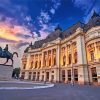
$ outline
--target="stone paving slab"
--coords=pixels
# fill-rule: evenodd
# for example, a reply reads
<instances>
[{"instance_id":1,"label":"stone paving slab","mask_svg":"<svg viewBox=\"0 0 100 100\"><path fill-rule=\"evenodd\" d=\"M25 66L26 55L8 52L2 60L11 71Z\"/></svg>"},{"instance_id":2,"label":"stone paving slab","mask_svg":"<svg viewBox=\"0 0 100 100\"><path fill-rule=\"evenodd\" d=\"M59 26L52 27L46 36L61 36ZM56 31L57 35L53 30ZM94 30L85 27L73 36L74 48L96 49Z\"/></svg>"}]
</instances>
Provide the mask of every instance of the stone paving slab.
<instances>
[{"instance_id":1,"label":"stone paving slab","mask_svg":"<svg viewBox=\"0 0 100 100\"><path fill-rule=\"evenodd\" d=\"M100 100L100 87L98 86L94 86L82 85L84 86L80 85L75 85L75 86L63 84L55 84L55 86L51 88L42 89L38 89L30 90L32 89L26 90L3 90L1 91L0 89L0 100Z\"/></svg>"},{"instance_id":2,"label":"stone paving slab","mask_svg":"<svg viewBox=\"0 0 100 100\"><path fill-rule=\"evenodd\" d=\"M18 81L1 81L0 84L0 90L6 90L10 89L8 90L14 89L12 90L17 89L33 89L46 88L53 87L54 85L55 84L51 84L37 83L30 82Z\"/></svg>"}]
</instances>

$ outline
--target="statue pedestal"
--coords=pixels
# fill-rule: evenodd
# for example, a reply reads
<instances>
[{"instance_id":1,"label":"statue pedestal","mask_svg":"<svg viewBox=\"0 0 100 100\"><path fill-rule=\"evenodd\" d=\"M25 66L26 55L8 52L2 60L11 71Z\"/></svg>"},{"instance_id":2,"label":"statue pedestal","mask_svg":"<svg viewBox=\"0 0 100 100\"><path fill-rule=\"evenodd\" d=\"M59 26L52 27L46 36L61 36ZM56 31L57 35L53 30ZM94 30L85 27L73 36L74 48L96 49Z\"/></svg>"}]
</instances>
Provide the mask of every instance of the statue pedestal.
<instances>
[{"instance_id":1,"label":"statue pedestal","mask_svg":"<svg viewBox=\"0 0 100 100\"><path fill-rule=\"evenodd\" d=\"M12 79L12 77L13 67L12 67L9 65L0 65L0 81L7 81Z\"/></svg>"}]
</instances>

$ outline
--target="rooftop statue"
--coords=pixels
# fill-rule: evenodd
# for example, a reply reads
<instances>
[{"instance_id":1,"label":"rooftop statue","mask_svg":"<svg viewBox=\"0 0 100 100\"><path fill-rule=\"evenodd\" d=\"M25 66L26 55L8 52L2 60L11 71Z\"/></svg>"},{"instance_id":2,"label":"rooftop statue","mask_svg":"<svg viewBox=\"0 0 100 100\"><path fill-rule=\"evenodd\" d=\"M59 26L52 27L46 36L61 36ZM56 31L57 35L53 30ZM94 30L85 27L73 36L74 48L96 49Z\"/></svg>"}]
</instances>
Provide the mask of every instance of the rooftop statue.
<instances>
[{"instance_id":1,"label":"rooftop statue","mask_svg":"<svg viewBox=\"0 0 100 100\"><path fill-rule=\"evenodd\" d=\"M9 58L12 62L12 68L13 66L13 62L14 62L13 58L14 54L16 54L18 58L18 53L16 52L10 53L8 50L8 44L6 44L6 46L3 50L0 46L0 58L6 58L7 59L5 63L2 65L6 65L6 64L9 60Z\"/></svg>"}]
</instances>

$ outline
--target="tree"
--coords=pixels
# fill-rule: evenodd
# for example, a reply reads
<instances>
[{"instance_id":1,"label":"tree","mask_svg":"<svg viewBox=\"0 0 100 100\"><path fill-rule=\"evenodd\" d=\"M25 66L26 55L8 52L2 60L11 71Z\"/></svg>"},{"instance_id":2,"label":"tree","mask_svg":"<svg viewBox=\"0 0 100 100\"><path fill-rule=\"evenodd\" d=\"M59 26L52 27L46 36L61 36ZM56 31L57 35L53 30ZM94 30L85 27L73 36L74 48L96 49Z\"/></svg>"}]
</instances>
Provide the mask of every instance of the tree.
<instances>
[{"instance_id":1,"label":"tree","mask_svg":"<svg viewBox=\"0 0 100 100\"><path fill-rule=\"evenodd\" d=\"M13 69L12 77L13 77L16 78L14 77L19 78L20 70L20 68L17 68Z\"/></svg>"}]
</instances>

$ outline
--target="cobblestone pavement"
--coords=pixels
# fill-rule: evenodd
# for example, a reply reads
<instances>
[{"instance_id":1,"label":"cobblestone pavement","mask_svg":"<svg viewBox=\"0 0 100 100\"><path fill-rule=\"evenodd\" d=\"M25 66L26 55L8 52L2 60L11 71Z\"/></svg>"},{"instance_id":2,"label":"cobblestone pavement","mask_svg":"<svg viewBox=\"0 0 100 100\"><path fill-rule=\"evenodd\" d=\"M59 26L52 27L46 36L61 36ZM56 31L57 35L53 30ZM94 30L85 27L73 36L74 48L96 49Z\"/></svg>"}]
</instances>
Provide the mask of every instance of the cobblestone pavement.
<instances>
[{"instance_id":1,"label":"cobblestone pavement","mask_svg":"<svg viewBox=\"0 0 100 100\"><path fill-rule=\"evenodd\" d=\"M83 85L85 86L79 85L75 85L75 86L64 84L55 84L55 86L51 88L41 89L25 90L0 90L0 100L100 100L100 87L98 86L91 86Z\"/></svg>"}]
</instances>

